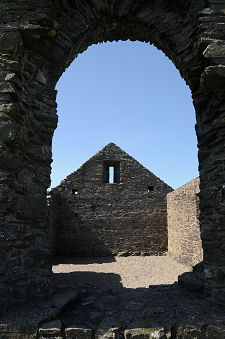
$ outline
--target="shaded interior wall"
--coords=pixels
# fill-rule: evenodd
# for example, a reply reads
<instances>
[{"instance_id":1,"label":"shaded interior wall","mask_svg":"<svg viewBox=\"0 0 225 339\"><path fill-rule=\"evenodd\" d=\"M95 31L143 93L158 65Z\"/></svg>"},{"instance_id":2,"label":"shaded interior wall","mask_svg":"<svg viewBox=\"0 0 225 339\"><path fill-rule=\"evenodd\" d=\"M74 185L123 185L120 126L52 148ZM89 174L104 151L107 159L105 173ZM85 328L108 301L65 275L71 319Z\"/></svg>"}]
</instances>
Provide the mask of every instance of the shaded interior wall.
<instances>
[{"instance_id":1,"label":"shaded interior wall","mask_svg":"<svg viewBox=\"0 0 225 339\"><path fill-rule=\"evenodd\" d=\"M199 193L199 178L196 178L167 195L168 230L168 251L178 262L193 266L203 260L202 242L200 236L199 213L199 199L197 194Z\"/></svg>"},{"instance_id":2,"label":"shaded interior wall","mask_svg":"<svg viewBox=\"0 0 225 339\"><path fill-rule=\"evenodd\" d=\"M57 232L57 250L59 255L93 256L97 256L124 254L147 255L164 253L167 249L167 228L166 205L166 194L172 189L113 143L109 145L83 165L78 171L71 174L53 191L59 202L58 207ZM118 183L105 183L105 165L108 161L119 162L120 168L120 179ZM149 185L153 190L149 191Z\"/></svg>"},{"instance_id":3,"label":"shaded interior wall","mask_svg":"<svg viewBox=\"0 0 225 339\"><path fill-rule=\"evenodd\" d=\"M47 196L48 214L49 226L48 232L49 238L49 248L50 254L51 256L55 256L57 253L57 249L56 245L57 239L57 216L58 206L58 202L57 195L56 197L52 191L50 195L49 193Z\"/></svg>"}]
</instances>

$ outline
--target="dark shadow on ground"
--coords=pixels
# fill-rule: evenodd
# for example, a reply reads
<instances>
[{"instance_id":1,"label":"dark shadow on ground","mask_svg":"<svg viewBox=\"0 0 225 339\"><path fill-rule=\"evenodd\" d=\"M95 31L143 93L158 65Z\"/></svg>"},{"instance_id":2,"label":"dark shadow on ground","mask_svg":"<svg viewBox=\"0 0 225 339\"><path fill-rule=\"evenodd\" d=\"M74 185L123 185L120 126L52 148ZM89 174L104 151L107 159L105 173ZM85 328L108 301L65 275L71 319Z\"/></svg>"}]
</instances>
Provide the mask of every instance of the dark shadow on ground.
<instances>
[{"instance_id":1,"label":"dark shadow on ground","mask_svg":"<svg viewBox=\"0 0 225 339\"><path fill-rule=\"evenodd\" d=\"M37 326L53 320L60 320L63 326L62 331L67 327L81 328L81 337L86 338L85 333L82 329L91 328L94 332L99 331L97 338L103 337L108 338L124 338L124 330L128 331L125 338L151 338L155 337L162 338L191 338L202 339L206 338L215 339L225 338L225 317L224 308L217 306L205 298L203 294L190 292L180 286L177 282L171 285L152 285L148 288L124 288L121 283L121 278L118 274L89 272L73 272L53 274L53 282L56 287L52 296L43 299L39 294L36 299L18 303L9 307L6 313L0 315L0 323L5 325L0 330L0 338L18 338L18 330L21 338L36 338ZM153 331L155 336L151 335L149 331Z\"/></svg>"},{"instance_id":2,"label":"dark shadow on ground","mask_svg":"<svg viewBox=\"0 0 225 339\"><path fill-rule=\"evenodd\" d=\"M115 274L88 272L77 272L70 274L54 274L55 283L61 284L70 282L70 284L76 286L80 290L79 298L62 311L58 317L62 322L65 327L73 325L82 328L92 328L95 332L100 328L119 328L122 332L126 329L147 329L157 327L162 327L166 334L173 332L172 338L176 338L176 332L179 326L182 335L182 326L190 332L188 338L208 338L206 334L206 324L214 323L220 321L225 321L224 309L223 309L207 300L201 293L193 293L183 288L176 282L171 285L153 285L146 288L129 289L122 286L119 275ZM224 338L219 335L210 337L215 339ZM196 334L190 326L194 326ZM78 282L83 282L80 286ZM179 338L184 338L184 336L179 336Z\"/></svg>"},{"instance_id":3,"label":"dark shadow on ground","mask_svg":"<svg viewBox=\"0 0 225 339\"><path fill-rule=\"evenodd\" d=\"M84 286L104 288L119 290L123 289L123 286L121 282L121 278L120 275L112 273L103 273L80 271L76 271L78 272L62 273L54 273L53 278L54 285L59 286L65 285L74 286L80 286L80 285Z\"/></svg>"},{"instance_id":4,"label":"dark shadow on ground","mask_svg":"<svg viewBox=\"0 0 225 339\"><path fill-rule=\"evenodd\" d=\"M50 263L53 265L66 264L82 265L87 264L92 264L96 263L98 264L115 262L116 261L114 257L113 256L97 257L79 257L61 256L57 256L52 258Z\"/></svg>"}]
</instances>

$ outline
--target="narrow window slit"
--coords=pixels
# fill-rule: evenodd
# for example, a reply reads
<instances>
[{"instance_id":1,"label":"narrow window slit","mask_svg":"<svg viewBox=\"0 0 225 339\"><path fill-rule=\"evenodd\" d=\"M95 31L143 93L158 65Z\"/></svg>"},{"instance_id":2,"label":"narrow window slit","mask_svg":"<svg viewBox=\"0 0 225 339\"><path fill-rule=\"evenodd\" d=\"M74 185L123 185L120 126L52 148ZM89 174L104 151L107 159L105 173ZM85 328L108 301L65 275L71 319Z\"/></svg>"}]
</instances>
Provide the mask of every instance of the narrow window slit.
<instances>
[{"instance_id":1,"label":"narrow window slit","mask_svg":"<svg viewBox=\"0 0 225 339\"><path fill-rule=\"evenodd\" d=\"M113 166L109 166L109 183L115 183L115 167Z\"/></svg>"}]
</instances>

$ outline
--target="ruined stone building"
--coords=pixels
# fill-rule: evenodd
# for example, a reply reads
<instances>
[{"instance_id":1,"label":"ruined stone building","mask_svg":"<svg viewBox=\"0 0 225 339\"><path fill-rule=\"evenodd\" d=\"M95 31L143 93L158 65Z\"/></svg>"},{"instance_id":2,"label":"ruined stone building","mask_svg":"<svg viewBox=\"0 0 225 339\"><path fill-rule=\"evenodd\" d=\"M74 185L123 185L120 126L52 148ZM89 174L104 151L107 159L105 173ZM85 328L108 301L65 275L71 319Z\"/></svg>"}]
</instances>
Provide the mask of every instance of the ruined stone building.
<instances>
[{"instance_id":1,"label":"ruined stone building","mask_svg":"<svg viewBox=\"0 0 225 339\"><path fill-rule=\"evenodd\" d=\"M110 143L85 163L76 171L71 174L58 186L51 191L50 228L50 235L52 252L61 255L88 256L123 255L153 255L162 254L167 251L168 238L166 197L173 189L113 143Z\"/></svg>"},{"instance_id":2,"label":"ruined stone building","mask_svg":"<svg viewBox=\"0 0 225 339\"><path fill-rule=\"evenodd\" d=\"M199 178L194 179L188 183L174 190L113 143L110 143L85 163L76 171L71 174L58 186L50 192L50 235L51 251L53 255L86 256L129 255L158 255L163 254L167 251L177 262L192 266L203 260L203 253L199 221Z\"/></svg>"}]
</instances>

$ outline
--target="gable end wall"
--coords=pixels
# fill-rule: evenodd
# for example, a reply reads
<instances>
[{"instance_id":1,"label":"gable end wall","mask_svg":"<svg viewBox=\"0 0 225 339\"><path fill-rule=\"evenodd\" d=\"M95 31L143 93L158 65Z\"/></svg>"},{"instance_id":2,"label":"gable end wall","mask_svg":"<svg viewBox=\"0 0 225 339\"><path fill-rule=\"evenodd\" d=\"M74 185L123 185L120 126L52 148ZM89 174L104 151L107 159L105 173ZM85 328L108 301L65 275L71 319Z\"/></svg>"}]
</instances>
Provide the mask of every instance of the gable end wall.
<instances>
[{"instance_id":1,"label":"gable end wall","mask_svg":"<svg viewBox=\"0 0 225 339\"><path fill-rule=\"evenodd\" d=\"M117 146L111 146L105 148L89 160L78 170L67 177L54 191L58 200L57 235L57 254L62 255L87 256L101 256L122 254L127 255L158 255L166 252L168 240L167 235L166 196L172 189ZM104 168L106 162L120 162L120 183L104 183ZM148 191L149 186L154 187L153 191ZM77 190L77 194L73 194L73 190Z\"/></svg>"}]
</instances>

